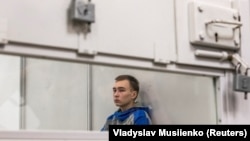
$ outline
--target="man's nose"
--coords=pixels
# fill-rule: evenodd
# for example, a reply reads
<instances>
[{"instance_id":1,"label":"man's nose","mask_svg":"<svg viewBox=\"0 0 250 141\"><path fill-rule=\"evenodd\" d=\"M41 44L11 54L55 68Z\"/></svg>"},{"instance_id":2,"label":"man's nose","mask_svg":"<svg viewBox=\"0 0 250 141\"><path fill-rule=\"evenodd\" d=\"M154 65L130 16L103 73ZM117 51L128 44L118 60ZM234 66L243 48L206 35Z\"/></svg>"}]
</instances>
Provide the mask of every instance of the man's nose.
<instances>
[{"instance_id":1,"label":"man's nose","mask_svg":"<svg viewBox=\"0 0 250 141\"><path fill-rule=\"evenodd\" d=\"M115 92L114 93L115 98L116 97L119 96L119 92L117 91Z\"/></svg>"}]
</instances>

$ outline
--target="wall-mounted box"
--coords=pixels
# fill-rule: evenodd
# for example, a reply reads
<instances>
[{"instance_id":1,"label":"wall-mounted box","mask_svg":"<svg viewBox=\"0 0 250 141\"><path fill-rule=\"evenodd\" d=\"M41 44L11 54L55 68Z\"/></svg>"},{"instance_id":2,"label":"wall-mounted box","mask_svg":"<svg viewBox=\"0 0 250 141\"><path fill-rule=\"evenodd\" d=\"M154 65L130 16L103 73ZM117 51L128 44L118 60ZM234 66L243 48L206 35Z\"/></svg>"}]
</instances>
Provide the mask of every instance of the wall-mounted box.
<instances>
[{"instance_id":1,"label":"wall-mounted box","mask_svg":"<svg viewBox=\"0 0 250 141\"><path fill-rule=\"evenodd\" d=\"M226 49L239 49L241 44L240 35L240 27L243 25L240 21L240 17L239 12L235 9L229 8L227 7L214 4L202 3L204 2L202 2L193 1L188 4L189 20L189 38L191 43L211 47Z\"/></svg>"},{"instance_id":2,"label":"wall-mounted box","mask_svg":"<svg viewBox=\"0 0 250 141\"><path fill-rule=\"evenodd\" d=\"M206 22L213 21L211 20L216 20L223 17L223 21L230 21L229 17L232 19L231 22L234 21L233 13L240 9L238 9L232 6L232 2L227 0L216 1L216 0L207 1L197 0L185 0L187 1L179 0L175 0L176 17L176 32L177 38L176 36L177 48L177 63L182 64L202 67L206 67L220 69L230 69L233 67L230 61L221 61L218 57L218 59L213 58L199 57L195 54L197 49L216 53L226 51L224 52L230 53L235 52L240 47L235 47L234 44L233 39L227 40L220 37L228 36L232 36L232 27L238 26L233 24L218 24L223 26L223 27L216 25L213 30L219 30L219 40L220 41L216 42L214 36L208 37L208 35L204 36L204 40L200 41L199 33L205 30ZM227 12L222 17L217 15L223 14L222 10ZM198 7L200 7L204 10L199 9L204 13L200 13ZM209 23L208 22L209 26L214 26L214 23ZM237 19L234 23L240 23ZM210 11L207 13L204 11ZM241 29L245 27L241 26ZM210 6L212 9L210 10Z\"/></svg>"}]
</instances>

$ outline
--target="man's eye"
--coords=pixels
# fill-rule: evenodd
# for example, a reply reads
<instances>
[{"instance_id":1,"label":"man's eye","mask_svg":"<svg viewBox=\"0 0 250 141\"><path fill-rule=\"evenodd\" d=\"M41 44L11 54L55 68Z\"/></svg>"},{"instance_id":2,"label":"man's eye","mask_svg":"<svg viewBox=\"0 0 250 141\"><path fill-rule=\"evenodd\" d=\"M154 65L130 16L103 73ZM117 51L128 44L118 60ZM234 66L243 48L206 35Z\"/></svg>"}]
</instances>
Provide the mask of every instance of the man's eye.
<instances>
[{"instance_id":1,"label":"man's eye","mask_svg":"<svg viewBox=\"0 0 250 141\"><path fill-rule=\"evenodd\" d=\"M121 92L124 92L126 90L122 89L117 91Z\"/></svg>"},{"instance_id":2,"label":"man's eye","mask_svg":"<svg viewBox=\"0 0 250 141\"><path fill-rule=\"evenodd\" d=\"M123 92L127 90L121 89L117 89L119 90L114 89L113 92L114 93L119 92Z\"/></svg>"}]
</instances>

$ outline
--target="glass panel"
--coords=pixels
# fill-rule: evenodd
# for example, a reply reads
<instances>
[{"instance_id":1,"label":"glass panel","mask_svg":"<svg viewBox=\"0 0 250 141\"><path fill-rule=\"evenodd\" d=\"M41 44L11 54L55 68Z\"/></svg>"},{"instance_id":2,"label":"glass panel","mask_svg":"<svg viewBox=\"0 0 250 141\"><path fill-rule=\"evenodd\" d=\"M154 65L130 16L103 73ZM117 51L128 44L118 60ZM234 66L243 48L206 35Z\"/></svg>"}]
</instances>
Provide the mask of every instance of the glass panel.
<instances>
[{"instance_id":1,"label":"glass panel","mask_svg":"<svg viewBox=\"0 0 250 141\"><path fill-rule=\"evenodd\" d=\"M87 86L87 72L88 66L83 64L64 62L48 60L36 59L27 59L26 64L26 98L24 129L45 129L68 130L86 130L87 128Z\"/></svg>"},{"instance_id":2,"label":"glass panel","mask_svg":"<svg viewBox=\"0 0 250 141\"><path fill-rule=\"evenodd\" d=\"M125 68L111 67L99 66L95 65L97 66L93 66L93 102L92 100L93 106L93 130L100 130L104 123L106 118L116 110L117 110L113 102L112 93L112 89L114 82L115 76L122 74L129 74L133 75L138 78L140 82L140 86L139 101L144 105L151 106L153 111L153 120L154 124L217 124L216 102L213 77L198 76L186 74L178 74L166 72L158 72L142 70L138 70Z\"/></svg>"},{"instance_id":3,"label":"glass panel","mask_svg":"<svg viewBox=\"0 0 250 141\"><path fill-rule=\"evenodd\" d=\"M93 65L91 73L88 72L88 65L70 62L65 62L41 59L30 58L25 60L24 66L25 74L24 80L21 80L20 73L20 57L0 55L0 81L1 85L0 106L0 129L34 129L77 130L88 130L88 128L95 130L100 130L104 123L108 115L112 114L117 108L114 104L112 98L112 88L114 83L114 79L117 75L124 74L130 74L136 76L140 82L140 88L139 101L144 105L151 106L153 110L153 124L217 124L216 101L216 95L214 89L214 84L213 77L173 73L124 68L105 66ZM20 85L24 88L24 107L20 107ZM92 94L89 98L88 90L91 90ZM87 81L89 76L91 81ZM88 101L90 97L92 100Z\"/></svg>"},{"instance_id":4,"label":"glass panel","mask_svg":"<svg viewBox=\"0 0 250 141\"><path fill-rule=\"evenodd\" d=\"M0 129L4 129L13 130L19 129L19 118L20 118L19 114L20 110L19 111L20 99L20 57L15 56L1 55L0 56L0 88L1 92L0 97Z\"/></svg>"}]
</instances>

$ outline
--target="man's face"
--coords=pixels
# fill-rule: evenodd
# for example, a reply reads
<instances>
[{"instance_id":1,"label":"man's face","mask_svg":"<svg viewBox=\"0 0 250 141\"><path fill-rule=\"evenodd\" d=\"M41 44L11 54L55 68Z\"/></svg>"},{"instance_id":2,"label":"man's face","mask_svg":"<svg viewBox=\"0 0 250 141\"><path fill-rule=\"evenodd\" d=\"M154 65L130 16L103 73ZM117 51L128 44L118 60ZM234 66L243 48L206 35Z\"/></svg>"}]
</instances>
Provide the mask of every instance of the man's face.
<instances>
[{"instance_id":1,"label":"man's face","mask_svg":"<svg viewBox=\"0 0 250 141\"><path fill-rule=\"evenodd\" d=\"M135 98L137 94L136 91L133 90L130 85L128 80L123 80L119 81L116 81L113 88L113 96L115 105L123 109L127 109L131 107L133 105L134 101Z\"/></svg>"}]
</instances>

